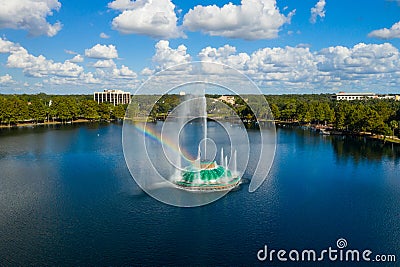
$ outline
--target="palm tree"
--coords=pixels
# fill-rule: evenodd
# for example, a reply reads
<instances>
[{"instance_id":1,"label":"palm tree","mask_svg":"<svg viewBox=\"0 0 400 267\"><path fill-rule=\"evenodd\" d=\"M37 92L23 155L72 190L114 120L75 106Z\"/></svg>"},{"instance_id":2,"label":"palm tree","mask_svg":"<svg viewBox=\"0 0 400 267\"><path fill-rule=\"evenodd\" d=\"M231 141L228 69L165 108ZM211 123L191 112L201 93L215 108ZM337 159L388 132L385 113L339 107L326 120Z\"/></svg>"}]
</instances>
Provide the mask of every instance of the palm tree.
<instances>
[{"instance_id":1,"label":"palm tree","mask_svg":"<svg viewBox=\"0 0 400 267\"><path fill-rule=\"evenodd\" d=\"M396 130L399 126L398 122L394 120L393 119L390 123L390 127L392 128L392 134L393 132L392 138L394 138L394 134L395 128Z\"/></svg>"}]
</instances>

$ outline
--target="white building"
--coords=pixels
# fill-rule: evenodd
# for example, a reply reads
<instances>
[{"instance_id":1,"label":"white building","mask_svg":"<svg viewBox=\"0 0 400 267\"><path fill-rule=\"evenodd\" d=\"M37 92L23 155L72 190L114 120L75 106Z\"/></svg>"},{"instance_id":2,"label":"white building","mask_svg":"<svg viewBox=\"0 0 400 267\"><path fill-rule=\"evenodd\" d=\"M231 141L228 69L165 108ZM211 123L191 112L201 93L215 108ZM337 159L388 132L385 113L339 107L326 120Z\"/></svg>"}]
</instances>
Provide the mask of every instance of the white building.
<instances>
[{"instance_id":1,"label":"white building","mask_svg":"<svg viewBox=\"0 0 400 267\"><path fill-rule=\"evenodd\" d=\"M379 96L379 99L388 99L398 101L400 101L400 96L398 95L382 95L384 96Z\"/></svg>"},{"instance_id":2,"label":"white building","mask_svg":"<svg viewBox=\"0 0 400 267\"><path fill-rule=\"evenodd\" d=\"M98 103L108 102L113 104L115 107L115 105L124 104L129 104L131 99L131 95L130 92L125 92L121 90L104 90L104 92L94 92L94 100Z\"/></svg>"},{"instance_id":3,"label":"white building","mask_svg":"<svg viewBox=\"0 0 400 267\"><path fill-rule=\"evenodd\" d=\"M398 95L380 95L373 93L351 93L339 92L332 96L332 99L335 100L345 100L349 101L354 100L376 99L388 99L398 101L400 101L400 96Z\"/></svg>"},{"instance_id":4,"label":"white building","mask_svg":"<svg viewBox=\"0 0 400 267\"><path fill-rule=\"evenodd\" d=\"M379 96L374 93L353 93L339 92L332 96L333 99L336 100L348 100L346 101L353 100L360 100L374 98L379 98L377 97Z\"/></svg>"}]
</instances>

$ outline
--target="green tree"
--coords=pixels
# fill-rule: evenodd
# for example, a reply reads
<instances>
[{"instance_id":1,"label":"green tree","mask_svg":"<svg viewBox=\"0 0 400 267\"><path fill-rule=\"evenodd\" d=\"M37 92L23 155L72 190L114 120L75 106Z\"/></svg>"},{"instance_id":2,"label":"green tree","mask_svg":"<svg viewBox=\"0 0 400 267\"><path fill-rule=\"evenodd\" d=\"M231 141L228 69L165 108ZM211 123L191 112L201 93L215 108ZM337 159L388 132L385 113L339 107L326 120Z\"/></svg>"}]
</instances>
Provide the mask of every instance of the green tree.
<instances>
[{"instance_id":1,"label":"green tree","mask_svg":"<svg viewBox=\"0 0 400 267\"><path fill-rule=\"evenodd\" d=\"M280 118L280 111L278 105L277 105L274 103L273 102L270 106L272 114L273 114L275 120L281 119Z\"/></svg>"},{"instance_id":2,"label":"green tree","mask_svg":"<svg viewBox=\"0 0 400 267\"><path fill-rule=\"evenodd\" d=\"M323 104L319 103L317 104L316 105L314 111L315 116L314 118L317 123L318 124L319 124L323 121L325 121L325 108Z\"/></svg>"},{"instance_id":3,"label":"green tree","mask_svg":"<svg viewBox=\"0 0 400 267\"><path fill-rule=\"evenodd\" d=\"M74 120L78 115L79 111L79 107L76 100L72 97L58 96L53 99L51 107L51 112L50 110L51 115L61 120L62 124L63 123L70 120Z\"/></svg>"},{"instance_id":4,"label":"green tree","mask_svg":"<svg viewBox=\"0 0 400 267\"><path fill-rule=\"evenodd\" d=\"M34 99L28 107L30 120L31 119L33 119L37 124L39 120L40 121L44 121L46 118L47 113L46 112L46 107L42 100L36 99Z\"/></svg>"},{"instance_id":5,"label":"green tree","mask_svg":"<svg viewBox=\"0 0 400 267\"><path fill-rule=\"evenodd\" d=\"M29 117L28 106L26 102L22 100L15 96L11 98L6 100L3 109L4 113L3 114L3 119L7 122L9 126L18 122L21 121L27 120Z\"/></svg>"},{"instance_id":6,"label":"green tree","mask_svg":"<svg viewBox=\"0 0 400 267\"><path fill-rule=\"evenodd\" d=\"M365 117L366 113L366 112L365 108L363 104L355 104L357 105L352 105L348 106L346 119L346 123L350 131L355 132L365 131L366 125Z\"/></svg>"},{"instance_id":7,"label":"green tree","mask_svg":"<svg viewBox=\"0 0 400 267\"><path fill-rule=\"evenodd\" d=\"M80 107L81 111L80 114L86 119L93 120L97 120L101 117L100 116L98 112L99 107L98 103L93 100L85 100L81 102Z\"/></svg>"},{"instance_id":8,"label":"green tree","mask_svg":"<svg viewBox=\"0 0 400 267\"><path fill-rule=\"evenodd\" d=\"M375 134L380 133L382 133L382 129L384 129L384 124L382 118L378 112L376 110L369 108L368 110L367 108L367 113L365 117L366 119L365 118L366 131L370 131L370 132Z\"/></svg>"},{"instance_id":9,"label":"green tree","mask_svg":"<svg viewBox=\"0 0 400 267\"><path fill-rule=\"evenodd\" d=\"M78 100L72 97L68 97L66 100L66 103L68 110L69 108L70 116L69 118L66 119L70 120L73 120L77 118L79 114L79 109Z\"/></svg>"},{"instance_id":10,"label":"green tree","mask_svg":"<svg viewBox=\"0 0 400 267\"><path fill-rule=\"evenodd\" d=\"M58 107L57 109L58 102L55 102L51 99L50 98L48 105L48 111L47 109L48 114L48 118L51 118L53 122L54 122L54 121L57 116Z\"/></svg>"},{"instance_id":11,"label":"green tree","mask_svg":"<svg viewBox=\"0 0 400 267\"><path fill-rule=\"evenodd\" d=\"M313 104L310 104L306 102L301 102L297 107L296 113L297 113L296 117L297 117L299 121L305 123L309 123L313 120L314 116L314 108Z\"/></svg>"},{"instance_id":12,"label":"green tree","mask_svg":"<svg viewBox=\"0 0 400 267\"><path fill-rule=\"evenodd\" d=\"M293 97L292 99L290 99L284 104L284 108L282 109L281 114L282 119L289 121L293 120L295 118L296 114L296 107L297 109L296 101Z\"/></svg>"},{"instance_id":13,"label":"green tree","mask_svg":"<svg viewBox=\"0 0 400 267\"><path fill-rule=\"evenodd\" d=\"M6 99L2 97L0 97L0 124L2 124L4 120L4 116L6 104Z\"/></svg>"},{"instance_id":14,"label":"green tree","mask_svg":"<svg viewBox=\"0 0 400 267\"><path fill-rule=\"evenodd\" d=\"M344 105L341 103L339 103L335 106L334 111L334 127L337 129L341 130L345 128L346 113L346 109Z\"/></svg>"},{"instance_id":15,"label":"green tree","mask_svg":"<svg viewBox=\"0 0 400 267\"><path fill-rule=\"evenodd\" d=\"M387 101L379 100L376 101L378 102L371 102L372 108L376 110L381 116L383 120L383 121L387 122L388 121L390 117L395 115L395 110L391 107Z\"/></svg>"},{"instance_id":16,"label":"green tree","mask_svg":"<svg viewBox=\"0 0 400 267\"><path fill-rule=\"evenodd\" d=\"M68 107L68 105L65 99L60 99L59 102L56 102L55 105L57 107L56 112L58 118L61 119L62 123L63 123L67 120L71 118L72 118L72 114Z\"/></svg>"},{"instance_id":17,"label":"green tree","mask_svg":"<svg viewBox=\"0 0 400 267\"><path fill-rule=\"evenodd\" d=\"M393 135L392 136L393 139L395 135L394 133L396 128L397 129L399 126L399 125L397 121L396 120L392 120L391 122L390 120L390 126L392 130Z\"/></svg>"},{"instance_id":18,"label":"green tree","mask_svg":"<svg viewBox=\"0 0 400 267\"><path fill-rule=\"evenodd\" d=\"M100 119L103 120L110 120L112 116L114 106L110 103L100 103L99 106L98 113L99 111Z\"/></svg>"},{"instance_id":19,"label":"green tree","mask_svg":"<svg viewBox=\"0 0 400 267\"><path fill-rule=\"evenodd\" d=\"M331 108L329 104L326 102L322 103L321 102L321 106L324 111L323 117L322 120L326 125L326 123L330 123L334 121L334 112Z\"/></svg>"},{"instance_id":20,"label":"green tree","mask_svg":"<svg viewBox=\"0 0 400 267\"><path fill-rule=\"evenodd\" d=\"M127 109L127 105L123 105L121 104L114 107L114 113L113 113L115 117L115 118L120 119L124 119L126 110Z\"/></svg>"}]
</instances>

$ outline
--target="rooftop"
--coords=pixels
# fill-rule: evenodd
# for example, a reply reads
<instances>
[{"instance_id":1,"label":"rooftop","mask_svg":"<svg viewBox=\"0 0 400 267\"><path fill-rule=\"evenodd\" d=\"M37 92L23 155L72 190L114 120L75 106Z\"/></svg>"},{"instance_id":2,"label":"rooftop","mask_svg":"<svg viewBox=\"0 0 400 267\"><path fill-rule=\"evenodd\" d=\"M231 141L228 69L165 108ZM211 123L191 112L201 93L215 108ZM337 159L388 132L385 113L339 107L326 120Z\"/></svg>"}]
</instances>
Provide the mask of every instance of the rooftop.
<instances>
[{"instance_id":1,"label":"rooftop","mask_svg":"<svg viewBox=\"0 0 400 267\"><path fill-rule=\"evenodd\" d=\"M343 96L361 96L359 95L364 96L374 96L377 94L369 92L355 93L339 92L340 93L336 93L336 95Z\"/></svg>"},{"instance_id":2,"label":"rooftop","mask_svg":"<svg viewBox=\"0 0 400 267\"><path fill-rule=\"evenodd\" d=\"M97 93L129 93L131 92L127 92L120 90L108 89L104 89L104 91L102 92L94 92Z\"/></svg>"}]
</instances>

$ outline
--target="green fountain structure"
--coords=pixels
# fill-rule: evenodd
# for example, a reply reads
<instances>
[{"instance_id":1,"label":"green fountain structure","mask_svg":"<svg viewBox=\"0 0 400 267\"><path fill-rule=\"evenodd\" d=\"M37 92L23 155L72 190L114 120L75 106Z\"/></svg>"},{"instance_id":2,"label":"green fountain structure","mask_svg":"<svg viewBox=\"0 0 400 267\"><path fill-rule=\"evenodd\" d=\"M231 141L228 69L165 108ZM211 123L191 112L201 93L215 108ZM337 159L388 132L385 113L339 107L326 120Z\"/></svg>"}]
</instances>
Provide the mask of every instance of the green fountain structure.
<instances>
[{"instance_id":1,"label":"green fountain structure","mask_svg":"<svg viewBox=\"0 0 400 267\"><path fill-rule=\"evenodd\" d=\"M241 181L241 177L237 171L236 159L237 155L236 150L231 153L231 163L232 171L228 167L228 157L224 155L224 151L221 147L221 159L218 165L215 160L207 160L207 107L205 94L205 90L200 97L193 98L189 105L185 105L181 111L180 118L184 118L188 115L191 118L197 119L202 117L203 138L204 144L203 151L203 157L201 157L200 143L199 145L197 158L190 162L189 166L182 167L181 160L181 155L177 155L178 161L177 159L178 170L171 178L172 181L178 188L190 191L200 191L204 192L221 191L228 191L238 186ZM185 120L183 119L182 126L191 120Z\"/></svg>"},{"instance_id":2,"label":"green fountain structure","mask_svg":"<svg viewBox=\"0 0 400 267\"><path fill-rule=\"evenodd\" d=\"M214 161L200 161L200 157L194 161L192 165L183 169L173 182L181 189L192 191L228 191L236 187L240 184L241 178L237 173L236 168L236 152L235 150L233 160L234 170L229 170L227 162L227 157L223 158L223 149L221 149L221 164L219 165Z\"/></svg>"}]
</instances>

